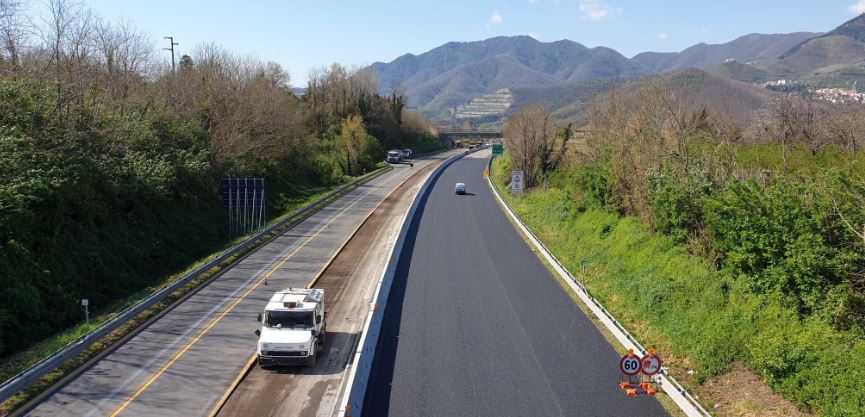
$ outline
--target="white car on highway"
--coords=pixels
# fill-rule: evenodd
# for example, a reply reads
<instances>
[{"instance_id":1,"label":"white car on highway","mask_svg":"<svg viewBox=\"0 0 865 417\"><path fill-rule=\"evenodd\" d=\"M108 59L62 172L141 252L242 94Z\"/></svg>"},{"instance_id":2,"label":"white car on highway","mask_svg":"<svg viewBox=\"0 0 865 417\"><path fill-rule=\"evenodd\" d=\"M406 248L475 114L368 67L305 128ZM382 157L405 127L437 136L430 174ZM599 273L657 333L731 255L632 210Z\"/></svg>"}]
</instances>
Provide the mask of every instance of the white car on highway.
<instances>
[{"instance_id":1,"label":"white car on highway","mask_svg":"<svg viewBox=\"0 0 865 417\"><path fill-rule=\"evenodd\" d=\"M455 193L459 195L462 195L466 194L466 184L461 182L457 182L455 186Z\"/></svg>"}]
</instances>

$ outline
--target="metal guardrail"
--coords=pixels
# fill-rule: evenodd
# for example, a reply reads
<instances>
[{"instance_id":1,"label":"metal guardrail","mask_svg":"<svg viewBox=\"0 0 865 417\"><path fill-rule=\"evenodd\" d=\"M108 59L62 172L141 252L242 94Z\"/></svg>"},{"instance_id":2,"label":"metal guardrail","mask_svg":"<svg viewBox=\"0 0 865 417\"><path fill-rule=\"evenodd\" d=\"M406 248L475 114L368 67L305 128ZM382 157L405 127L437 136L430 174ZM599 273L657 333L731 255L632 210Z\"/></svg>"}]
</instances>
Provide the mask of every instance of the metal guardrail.
<instances>
[{"instance_id":1,"label":"metal guardrail","mask_svg":"<svg viewBox=\"0 0 865 417\"><path fill-rule=\"evenodd\" d=\"M54 353L0 384L0 403L4 402L20 391L33 384L68 360L82 353L94 343L100 340L133 318L167 297L174 292L234 255L242 251L263 237L277 229L309 213L323 208L322 204L392 169L389 165L363 176L333 191L272 224L240 243L227 249L212 260L198 267L135 304L125 309L93 330L64 346Z\"/></svg>"},{"instance_id":2,"label":"metal guardrail","mask_svg":"<svg viewBox=\"0 0 865 417\"><path fill-rule=\"evenodd\" d=\"M469 153L465 152L451 157L434 170L418 192L404 219L390 256L378 281L359 337L353 349L353 355L347 377L347 383L342 392L342 399L338 406L338 417L362 416L362 408L376 350L389 294L409 229L419 205L429 191L431 185L441 172L451 164Z\"/></svg>"},{"instance_id":3,"label":"metal guardrail","mask_svg":"<svg viewBox=\"0 0 865 417\"><path fill-rule=\"evenodd\" d=\"M528 227L516 213L510 205L501 195L492 180L492 158L490 158L487 169L489 174L487 181L494 194L512 219L562 278L566 281L589 308L621 344L626 348L645 355L648 351L604 306L593 297L589 291L552 253ZM669 373L666 367L654 378L659 386L666 392L677 406L689 417L711 417L710 413L683 387Z\"/></svg>"}]
</instances>

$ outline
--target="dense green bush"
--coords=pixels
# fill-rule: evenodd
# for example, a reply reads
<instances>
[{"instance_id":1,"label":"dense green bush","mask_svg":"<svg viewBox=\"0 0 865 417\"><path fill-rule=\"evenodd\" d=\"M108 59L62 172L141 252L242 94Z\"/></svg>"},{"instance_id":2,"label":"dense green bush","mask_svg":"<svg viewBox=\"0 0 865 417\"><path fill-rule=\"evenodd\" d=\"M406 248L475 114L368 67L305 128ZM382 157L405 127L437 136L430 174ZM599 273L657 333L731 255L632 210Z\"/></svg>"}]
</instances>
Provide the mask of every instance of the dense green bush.
<instances>
[{"instance_id":1,"label":"dense green bush","mask_svg":"<svg viewBox=\"0 0 865 417\"><path fill-rule=\"evenodd\" d=\"M0 94L5 98L0 106L0 208L0 293L0 355L15 351L55 330L81 320L80 298L90 298L95 308L106 306L218 247L223 241L222 215L219 199L214 192L213 173L209 166L207 153L186 145L197 139L182 136L183 128L162 124L161 128L174 133L175 146L156 150L162 139L155 136L156 129L150 120L127 121L120 118L112 120L112 128L71 131L55 124L51 117L51 101L44 92L26 84L0 84ZM79 113L82 121L93 116Z\"/></svg>"},{"instance_id":2,"label":"dense green bush","mask_svg":"<svg viewBox=\"0 0 865 417\"><path fill-rule=\"evenodd\" d=\"M682 181L669 169L665 169L661 172L649 175L648 180L651 199L650 204L654 229L671 237L678 242L686 242L688 236L699 230L702 225L702 204L705 197L711 190L711 184L705 176L699 171L692 172Z\"/></svg>"},{"instance_id":3,"label":"dense green bush","mask_svg":"<svg viewBox=\"0 0 865 417\"><path fill-rule=\"evenodd\" d=\"M803 314L809 314L824 308L828 291L844 282L845 278L865 268L863 248L846 244L852 240L835 213L828 193L843 191L828 189L831 185L825 182L784 180L780 179L767 187L752 181L732 180L715 196L706 200L705 209L706 227L716 248L725 255L725 264L732 275L747 281L752 291L759 293L777 291L785 297L785 301Z\"/></svg>"},{"instance_id":4,"label":"dense green bush","mask_svg":"<svg viewBox=\"0 0 865 417\"><path fill-rule=\"evenodd\" d=\"M582 165L578 168L577 177L577 185L585 194L585 203L593 207L609 210L613 210L613 199L610 170L608 164L604 163L595 163Z\"/></svg>"}]
</instances>

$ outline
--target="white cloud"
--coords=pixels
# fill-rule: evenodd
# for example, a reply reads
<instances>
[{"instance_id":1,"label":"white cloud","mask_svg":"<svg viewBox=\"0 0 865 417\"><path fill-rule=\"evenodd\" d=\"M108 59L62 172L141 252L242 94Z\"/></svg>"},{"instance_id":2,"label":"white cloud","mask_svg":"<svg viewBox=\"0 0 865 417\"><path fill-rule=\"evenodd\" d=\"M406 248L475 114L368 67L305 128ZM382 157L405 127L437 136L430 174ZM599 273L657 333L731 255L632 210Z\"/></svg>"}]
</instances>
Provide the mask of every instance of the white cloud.
<instances>
[{"instance_id":1,"label":"white cloud","mask_svg":"<svg viewBox=\"0 0 865 417\"><path fill-rule=\"evenodd\" d=\"M859 0L858 2L849 6L848 8L851 13L858 15L865 13L865 0Z\"/></svg>"},{"instance_id":2,"label":"white cloud","mask_svg":"<svg viewBox=\"0 0 865 417\"><path fill-rule=\"evenodd\" d=\"M662 41L665 41L670 39L671 37L669 34L665 33L658 33L657 36L658 39Z\"/></svg>"},{"instance_id":3,"label":"white cloud","mask_svg":"<svg viewBox=\"0 0 865 417\"><path fill-rule=\"evenodd\" d=\"M614 17L622 12L622 8L610 6L600 0L580 0L579 8L582 15L582 19L594 22L597 22Z\"/></svg>"},{"instance_id":4,"label":"white cloud","mask_svg":"<svg viewBox=\"0 0 865 417\"><path fill-rule=\"evenodd\" d=\"M489 20L489 24L493 24L496 25L502 23L503 18L501 14L500 13L496 11L490 16Z\"/></svg>"}]
</instances>

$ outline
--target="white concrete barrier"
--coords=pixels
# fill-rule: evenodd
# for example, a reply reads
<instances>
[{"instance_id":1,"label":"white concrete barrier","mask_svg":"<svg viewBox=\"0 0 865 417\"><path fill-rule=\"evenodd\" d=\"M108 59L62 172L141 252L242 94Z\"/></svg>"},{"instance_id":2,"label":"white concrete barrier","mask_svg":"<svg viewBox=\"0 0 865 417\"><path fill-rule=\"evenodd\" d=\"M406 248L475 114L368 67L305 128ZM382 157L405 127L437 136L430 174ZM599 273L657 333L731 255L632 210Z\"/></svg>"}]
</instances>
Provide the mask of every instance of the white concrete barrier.
<instances>
[{"instance_id":1,"label":"white concrete barrier","mask_svg":"<svg viewBox=\"0 0 865 417\"><path fill-rule=\"evenodd\" d=\"M343 391L343 398L339 404L338 415L342 417L356 417L362 415L362 408L371 372L371 368L377 347L383 319L387 309L386 304L408 233L420 205L428 195L432 185L444 169L467 154L459 154L447 160L434 170L418 192L403 221L399 234L392 250L391 255L377 284L350 366L347 377L347 384Z\"/></svg>"}]
</instances>

